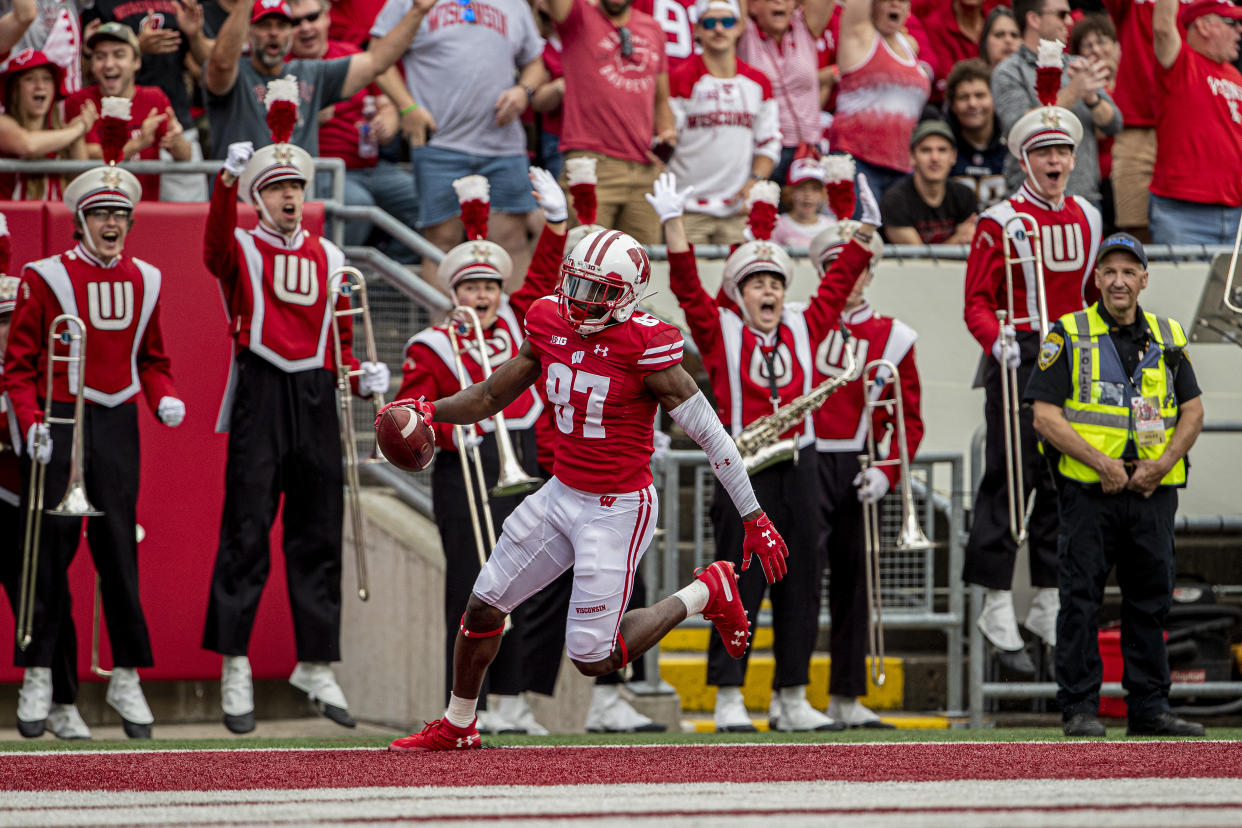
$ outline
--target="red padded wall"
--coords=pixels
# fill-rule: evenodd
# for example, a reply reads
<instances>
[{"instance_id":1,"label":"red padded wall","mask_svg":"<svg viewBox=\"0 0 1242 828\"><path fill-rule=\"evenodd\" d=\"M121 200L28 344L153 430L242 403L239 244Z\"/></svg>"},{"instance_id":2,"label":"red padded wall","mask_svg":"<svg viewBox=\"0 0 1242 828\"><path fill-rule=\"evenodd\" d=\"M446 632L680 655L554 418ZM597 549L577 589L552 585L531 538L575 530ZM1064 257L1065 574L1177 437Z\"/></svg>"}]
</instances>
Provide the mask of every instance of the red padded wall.
<instances>
[{"instance_id":1,"label":"red padded wall","mask_svg":"<svg viewBox=\"0 0 1242 828\"><path fill-rule=\"evenodd\" d=\"M156 667L143 671L144 680L219 679L220 657L201 648L201 634L219 530L227 436L213 432L233 350L218 284L203 266L202 246L207 204L146 203L138 205L125 253L151 262L164 273L161 300L162 326L177 388L188 409L186 419L176 430L160 425L139 394L142 461L138 520L146 535L139 547L141 591L155 656ZM279 515L272 534L272 569L258 613L249 653L256 678L285 678L293 670L295 653L280 543ZM72 216L61 203L0 202L13 236L13 273L25 263L72 247ZM79 673L88 680L94 571L84 542L70 570L79 647ZM13 638L13 614L0 612L0 663L0 682L20 681L21 671L12 667L6 651ZM304 226L317 232L323 229L322 204L307 206ZM254 210L241 206L239 219L245 228L255 225ZM102 664L111 665L107 639L104 635Z\"/></svg>"}]
</instances>

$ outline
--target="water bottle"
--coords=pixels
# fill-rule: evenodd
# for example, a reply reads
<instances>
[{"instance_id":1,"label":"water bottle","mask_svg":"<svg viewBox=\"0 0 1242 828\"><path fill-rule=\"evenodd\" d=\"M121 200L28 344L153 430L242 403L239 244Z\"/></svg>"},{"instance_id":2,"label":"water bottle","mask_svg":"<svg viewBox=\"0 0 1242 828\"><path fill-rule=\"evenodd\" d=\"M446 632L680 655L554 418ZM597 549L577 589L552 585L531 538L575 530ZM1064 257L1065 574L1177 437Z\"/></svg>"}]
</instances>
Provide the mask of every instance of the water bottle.
<instances>
[{"instance_id":1,"label":"water bottle","mask_svg":"<svg viewBox=\"0 0 1242 828\"><path fill-rule=\"evenodd\" d=\"M372 159L378 157L378 145L372 130L371 121L377 111L374 95L366 95L363 100L362 113L363 120L358 125L359 135L358 154L361 159Z\"/></svg>"}]
</instances>

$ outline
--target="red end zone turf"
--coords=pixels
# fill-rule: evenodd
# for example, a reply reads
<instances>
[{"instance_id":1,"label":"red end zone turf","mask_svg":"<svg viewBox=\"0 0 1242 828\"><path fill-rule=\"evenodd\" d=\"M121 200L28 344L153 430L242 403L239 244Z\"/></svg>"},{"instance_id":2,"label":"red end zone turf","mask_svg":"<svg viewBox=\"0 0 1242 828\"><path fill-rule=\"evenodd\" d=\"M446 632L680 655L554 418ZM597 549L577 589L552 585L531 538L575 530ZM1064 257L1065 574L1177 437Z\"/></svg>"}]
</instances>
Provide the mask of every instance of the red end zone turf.
<instances>
[{"instance_id":1,"label":"red end zone turf","mask_svg":"<svg viewBox=\"0 0 1242 828\"><path fill-rule=\"evenodd\" d=\"M659 746L624 748L511 748L444 754L391 754L381 749L367 750L68 752L34 756L11 754L0 757L0 790L97 790L120 791L290 789L433 785L437 786L799 781L832 780L868 782L891 781L1162 778L1229 778L1242 775L1242 742L1150 742L1118 743L1007 743Z\"/></svg>"}]
</instances>

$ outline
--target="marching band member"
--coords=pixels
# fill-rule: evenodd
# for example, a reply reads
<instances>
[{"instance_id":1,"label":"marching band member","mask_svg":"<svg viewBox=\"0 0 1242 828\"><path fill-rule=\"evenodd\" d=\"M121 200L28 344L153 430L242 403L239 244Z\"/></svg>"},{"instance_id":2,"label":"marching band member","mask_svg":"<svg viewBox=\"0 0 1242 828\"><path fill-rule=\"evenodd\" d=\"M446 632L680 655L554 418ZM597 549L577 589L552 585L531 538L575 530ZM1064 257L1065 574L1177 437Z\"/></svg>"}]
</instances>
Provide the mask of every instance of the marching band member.
<instances>
[{"instance_id":1,"label":"marching band member","mask_svg":"<svg viewBox=\"0 0 1242 828\"><path fill-rule=\"evenodd\" d=\"M60 313L78 316L86 327L86 347L79 368L60 363L55 367L51 415L72 419L80 374L84 374L84 485L101 516L89 517L87 539L98 574L114 665L105 700L121 715L126 734L132 738L150 738L153 716L141 690L137 668L153 666L151 643L139 593L136 511L139 478L138 395L142 394L160 422L172 428L182 423L186 408L175 392L160 327L161 272L146 262L123 254L142 187L132 173L106 165L78 176L65 190L64 200L74 219L76 246L62 253L25 266L6 350L4 384L11 404L10 423L15 426L14 445L23 449L23 495L27 495L31 461L46 465L44 501L55 505L65 492L69 479L73 426L43 423L49 328ZM58 735L90 736L73 706L77 694L76 654L67 571L81 537L81 518L43 516L39 554L32 643L17 658L26 671L19 704L19 730L28 737L41 734L47 721ZM70 685L53 692L52 667L57 661ZM105 159L118 160L119 148L105 145Z\"/></svg>"},{"instance_id":2,"label":"marching band member","mask_svg":"<svg viewBox=\"0 0 1242 828\"><path fill-rule=\"evenodd\" d=\"M859 221L841 220L814 237L809 247L809 258L821 277L854 238L872 251L870 264L859 278L846 301L841 320L850 335L849 342L835 329L816 346L814 383L843 374L843 348L853 347L859 369L871 360L883 358L897 365L902 387L897 392L886 372L877 375L882 384L867 398L863 376L844 386L814 413L820 489L820 505L826 536L816 549L825 550L830 573L829 591L830 635L829 717L850 727L893 728L858 701L866 692L867 606L864 567L863 504L876 503L898 483L899 467L891 465L860 470L859 455L866 452L867 402L901 393L908 457L914 458L924 430L919 404L920 384L913 347L917 334L903 322L876 313L864 296L883 251L883 244L875 233L861 233ZM873 412L872 425L878 443L892 415L881 409ZM901 454L894 431L886 459L896 459ZM864 223L879 223L878 214L868 221L864 210Z\"/></svg>"},{"instance_id":3,"label":"marching band member","mask_svg":"<svg viewBox=\"0 0 1242 828\"><path fill-rule=\"evenodd\" d=\"M503 248L487 239L488 180L480 175L455 180L468 240L447 252L436 273L456 305L474 308L483 331L493 370L515 356L522 343L524 314L531 304L554 288L554 279L540 279L539 272L559 270L567 213L565 196L549 173L534 167L530 175L547 221L522 287L509 297L502 291L512 272L512 260ZM451 692L453 647L461 617L480 568L473 528L483 517L469 507L467 485L474 486L474 502L481 505L483 493L473 475L467 484L457 454L471 448L457 445L454 427L436 422L436 442L440 449L432 473L433 510L445 555L446 695ZM538 676L551 670L553 684L560 663L561 643L555 633L549 646L539 646L549 629L527 630L528 603L514 612L513 624L488 672L480 704L489 691L501 696L497 710L480 709L480 731L548 733L535 718L522 694L532 682L545 689ZM462 389L452 339L456 339L469 385L485 378L474 330L452 317L413 336L407 344L399 398L440 398ZM534 387L525 389L503 412L518 462L527 475L540 477L535 426L545 407ZM483 461L484 490L496 486L501 470L493 419L478 423L478 450ZM494 526L500 526L525 495L490 496L488 500Z\"/></svg>"},{"instance_id":4,"label":"marching band member","mask_svg":"<svg viewBox=\"0 0 1242 828\"><path fill-rule=\"evenodd\" d=\"M1026 177L1019 190L980 215L967 261L964 316L967 326L984 351L981 373L985 394L986 449L984 474L972 511L972 524L965 552L963 580L987 588L987 598L977 626L997 649L1002 664L1014 672L1033 676L1034 666L1024 649L1010 592L1017 545L1011 534L1000 373L1016 367L1019 394L1026 385L1040 346L1038 287L1033 263L1013 264L1013 297L1008 296L1004 271L1006 245L1018 256L1032 255L1027 231L1006 234L1006 223L1018 213L1026 214L1038 225L1049 323L1099 297L1091 277L1101 232L1101 215L1086 199L1064 193L1082 134L1082 124L1072 111L1054 105L1060 78L1060 43L1041 41L1037 86L1042 105L1019 119L1010 130L1007 143ZM1031 582L1038 590L1024 625L1049 645L1055 645L1055 621L1059 604L1057 589L1057 527L1056 492L1050 470L1038 451L1030 408L1022 409L1020 424L1024 504L1035 490L1029 528ZM1019 318L1033 317L1032 321L1001 327L996 310L1011 307Z\"/></svg>"},{"instance_id":5,"label":"marching band member","mask_svg":"<svg viewBox=\"0 0 1242 828\"><path fill-rule=\"evenodd\" d=\"M675 176L666 172L657 181L649 200L664 224L669 253L670 281L711 379L720 417L735 438L746 426L811 390L811 349L836 325L849 292L873 254L862 242L847 245L805 308L785 305L785 288L793 274L793 262L783 249L769 241L780 189L772 182L757 182L750 192L750 229L756 240L743 244L726 260L722 288L727 304L713 299L700 284L693 249L685 237L682 213L688 190L677 192ZM771 719L779 730L840 730L843 726L809 705L805 693L818 626L821 563L813 548L818 536L816 509L817 469L812 455L814 436L809 417L781 437L796 437L798 457L757 472L751 479L761 506L791 534L790 578L771 588L776 668ZM714 721L718 732L754 731L740 692L748 661L729 659L719 639L714 635L709 644L708 683L718 687ZM711 511L719 558L740 561L743 535L741 522L728 509L724 490L717 486ZM765 590L764 580L751 573L738 582L743 602L751 618L756 618Z\"/></svg>"},{"instance_id":6,"label":"marching band member","mask_svg":"<svg viewBox=\"0 0 1242 828\"><path fill-rule=\"evenodd\" d=\"M217 429L229 432L223 515L202 646L223 655L222 700L225 726L241 734L255 728L251 672L247 653L258 604L270 568L269 531L283 494L283 541L298 661L289 683L305 693L325 716L346 727L355 726L330 663L340 660L340 593L343 505L343 476L336 396L337 371L331 343L333 299L338 282L331 274L346 263L335 244L302 228L303 205L315 171L309 154L287 142L296 118L297 83L291 79L277 79L267 86L268 121L275 143L255 151L249 141L230 144L224 169L214 188L204 239L205 263L223 290L236 351ZM389 387L389 370L382 362L359 364L351 353L352 325L347 315L339 320L343 361L365 372L354 381L353 391L364 398ZM237 227L238 195L260 213L259 225L248 232ZM334 308L348 309L349 297L340 295Z\"/></svg>"}]
</instances>

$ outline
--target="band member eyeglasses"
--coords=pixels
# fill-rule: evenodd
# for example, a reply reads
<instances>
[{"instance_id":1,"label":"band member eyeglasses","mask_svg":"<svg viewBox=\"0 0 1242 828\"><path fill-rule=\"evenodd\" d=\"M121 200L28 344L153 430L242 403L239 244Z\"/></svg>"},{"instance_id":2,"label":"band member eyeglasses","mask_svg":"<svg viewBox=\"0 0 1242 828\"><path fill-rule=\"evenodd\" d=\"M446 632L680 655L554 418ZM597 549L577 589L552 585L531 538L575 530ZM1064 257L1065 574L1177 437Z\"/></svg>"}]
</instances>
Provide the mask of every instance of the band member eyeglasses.
<instances>
[{"instance_id":1,"label":"band member eyeglasses","mask_svg":"<svg viewBox=\"0 0 1242 828\"><path fill-rule=\"evenodd\" d=\"M131 215L131 210L124 208L108 208L102 207L85 210L85 217L105 221L111 218L121 221L127 221Z\"/></svg>"},{"instance_id":2,"label":"band member eyeglasses","mask_svg":"<svg viewBox=\"0 0 1242 828\"><path fill-rule=\"evenodd\" d=\"M733 28L737 22L737 17L728 16L730 17L712 18L708 18L702 19L698 22L707 30L714 30L718 25L726 30Z\"/></svg>"},{"instance_id":3,"label":"band member eyeglasses","mask_svg":"<svg viewBox=\"0 0 1242 828\"><path fill-rule=\"evenodd\" d=\"M461 19L469 23L475 23L477 20L476 14L472 4L472 0L457 0L457 4L462 7L461 14Z\"/></svg>"},{"instance_id":4,"label":"band member eyeglasses","mask_svg":"<svg viewBox=\"0 0 1242 828\"><path fill-rule=\"evenodd\" d=\"M290 20L292 27L296 28L303 23L315 23L322 16L322 11L316 11L303 16L290 18Z\"/></svg>"}]
</instances>

